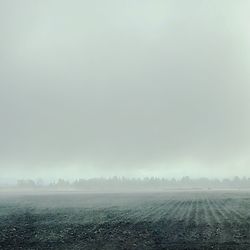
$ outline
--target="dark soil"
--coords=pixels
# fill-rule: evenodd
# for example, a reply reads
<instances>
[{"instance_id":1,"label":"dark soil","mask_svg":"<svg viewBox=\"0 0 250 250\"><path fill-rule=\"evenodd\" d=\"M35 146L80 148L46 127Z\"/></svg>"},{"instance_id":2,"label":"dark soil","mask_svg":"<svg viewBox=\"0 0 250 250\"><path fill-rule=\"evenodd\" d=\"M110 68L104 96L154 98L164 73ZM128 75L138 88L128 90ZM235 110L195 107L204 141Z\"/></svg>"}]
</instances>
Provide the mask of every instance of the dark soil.
<instances>
[{"instance_id":1,"label":"dark soil","mask_svg":"<svg viewBox=\"0 0 250 250\"><path fill-rule=\"evenodd\" d=\"M36 201L37 197L21 197L18 201L12 197L12 200L1 200L0 211L0 249L105 249L109 250L116 249L136 249L140 250L147 249L250 249L250 223L248 213L249 200L246 195L242 196L233 195L230 199L226 196L215 196L200 194L191 194L185 197L179 196L173 198L163 197L151 199L143 198L135 204L130 203L117 205L111 199L110 206L87 207L81 206L72 206L65 204L58 206L46 206L46 196L41 197L45 206L41 207Z\"/></svg>"}]
</instances>

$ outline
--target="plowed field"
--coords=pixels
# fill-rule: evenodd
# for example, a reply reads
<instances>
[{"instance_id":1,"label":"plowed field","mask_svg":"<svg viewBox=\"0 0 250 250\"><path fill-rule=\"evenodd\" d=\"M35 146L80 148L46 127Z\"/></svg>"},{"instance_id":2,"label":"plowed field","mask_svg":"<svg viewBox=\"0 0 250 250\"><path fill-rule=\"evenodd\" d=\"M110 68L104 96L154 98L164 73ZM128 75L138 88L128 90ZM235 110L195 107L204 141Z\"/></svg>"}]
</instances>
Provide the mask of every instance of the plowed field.
<instances>
[{"instance_id":1,"label":"plowed field","mask_svg":"<svg viewBox=\"0 0 250 250\"><path fill-rule=\"evenodd\" d=\"M6 249L139 249L244 249L250 249L250 193L239 191L203 191L199 192L195 191L184 192L174 191L175 192L132 194L93 194L71 193L21 194L0 194L0 249Z\"/></svg>"}]
</instances>

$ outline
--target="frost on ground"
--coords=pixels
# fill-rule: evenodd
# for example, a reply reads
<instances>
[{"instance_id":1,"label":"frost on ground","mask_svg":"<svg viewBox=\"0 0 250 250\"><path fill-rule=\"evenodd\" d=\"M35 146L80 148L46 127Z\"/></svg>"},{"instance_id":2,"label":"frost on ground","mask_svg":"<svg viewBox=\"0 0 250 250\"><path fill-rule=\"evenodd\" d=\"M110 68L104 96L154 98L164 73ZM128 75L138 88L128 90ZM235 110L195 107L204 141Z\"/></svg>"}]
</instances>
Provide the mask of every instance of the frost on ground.
<instances>
[{"instance_id":1,"label":"frost on ground","mask_svg":"<svg viewBox=\"0 0 250 250\"><path fill-rule=\"evenodd\" d=\"M223 249L250 249L250 193L246 192L221 191L193 192L177 192L133 194L84 194L78 193L22 194L0 194L0 249L111 249Z\"/></svg>"}]
</instances>

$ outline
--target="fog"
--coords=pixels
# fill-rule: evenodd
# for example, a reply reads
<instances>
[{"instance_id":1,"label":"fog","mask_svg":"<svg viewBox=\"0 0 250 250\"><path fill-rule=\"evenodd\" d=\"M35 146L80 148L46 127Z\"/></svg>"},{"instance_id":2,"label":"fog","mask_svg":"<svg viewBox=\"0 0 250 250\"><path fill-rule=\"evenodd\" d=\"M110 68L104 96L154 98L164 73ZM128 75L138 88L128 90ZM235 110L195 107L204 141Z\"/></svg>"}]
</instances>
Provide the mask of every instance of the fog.
<instances>
[{"instance_id":1,"label":"fog","mask_svg":"<svg viewBox=\"0 0 250 250\"><path fill-rule=\"evenodd\" d=\"M76 1L54 0L32 1L9 0L0 2L0 165L1 179L40 178L46 179L61 178L70 179L117 176L138 177L156 176L170 178L179 178L187 175L193 178L200 177L219 178L250 175L250 86L249 82L250 50L249 12L250 2L246 0L189 0L140 0Z\"/></svg>"}]
</instances>

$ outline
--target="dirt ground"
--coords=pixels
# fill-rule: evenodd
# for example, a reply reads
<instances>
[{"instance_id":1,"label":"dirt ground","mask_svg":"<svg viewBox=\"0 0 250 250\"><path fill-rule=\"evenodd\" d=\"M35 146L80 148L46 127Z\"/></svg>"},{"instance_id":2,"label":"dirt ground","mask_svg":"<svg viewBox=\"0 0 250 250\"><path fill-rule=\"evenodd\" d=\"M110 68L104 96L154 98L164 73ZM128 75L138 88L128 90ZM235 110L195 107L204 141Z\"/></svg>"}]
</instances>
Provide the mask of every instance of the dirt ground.
<instances>
[{"instance_id":1,"label":"dirt ground","mask_svg":"<svg viewBox=\"0 0 250 250\"><path fill-rule=\"evenodd\" d=\"M116 249L233 249L250 249L250 192L222 191L200 192L177 192L134 194L90 194L72 193L16 194L0 194L0 249L105 249L109 250Z\"/></svg>"}]
</instances>

